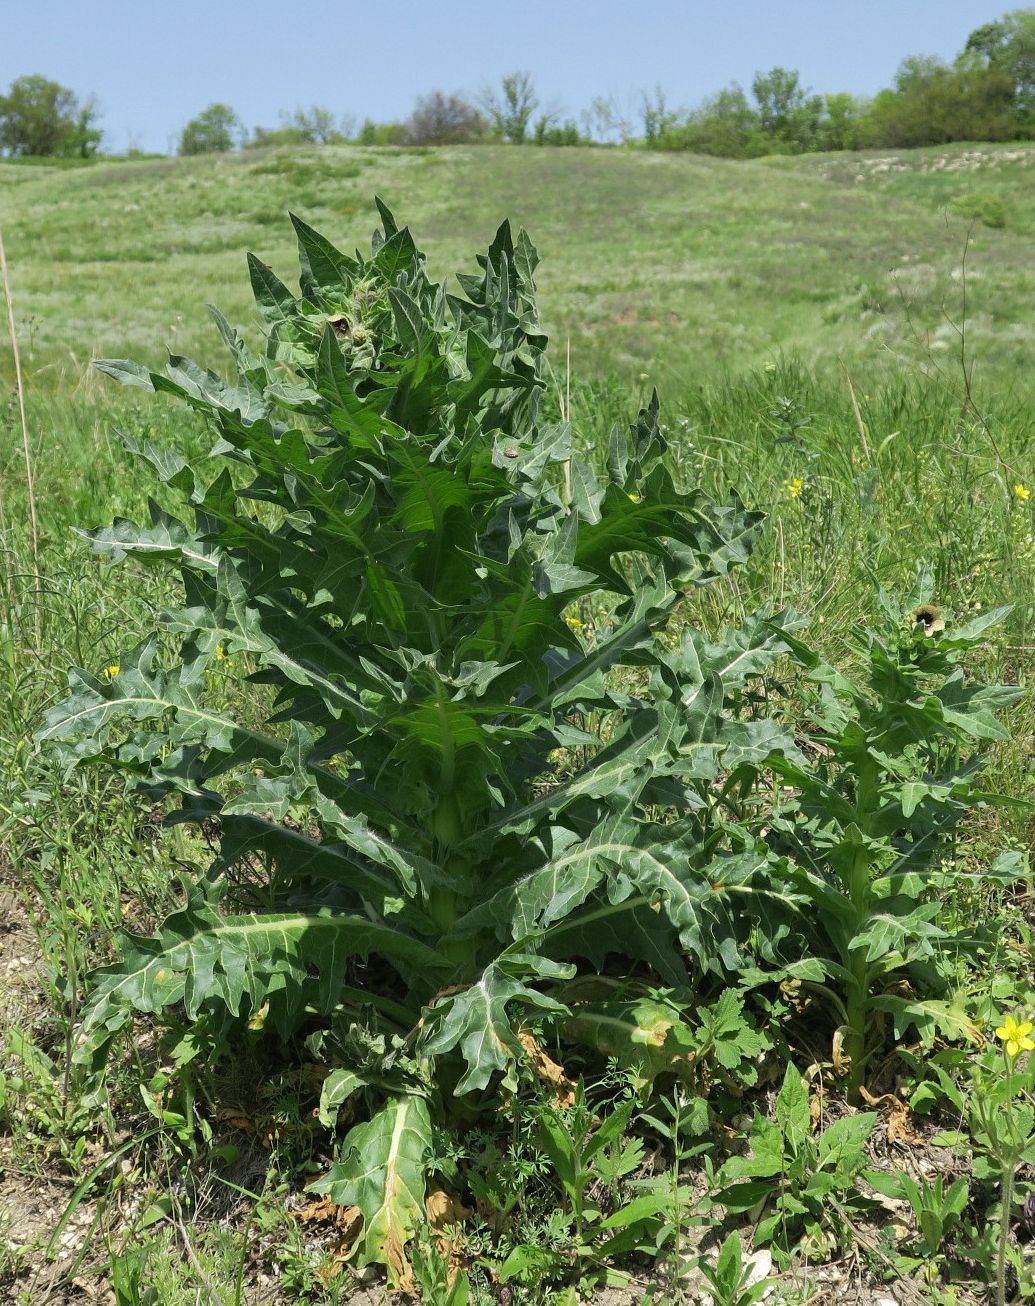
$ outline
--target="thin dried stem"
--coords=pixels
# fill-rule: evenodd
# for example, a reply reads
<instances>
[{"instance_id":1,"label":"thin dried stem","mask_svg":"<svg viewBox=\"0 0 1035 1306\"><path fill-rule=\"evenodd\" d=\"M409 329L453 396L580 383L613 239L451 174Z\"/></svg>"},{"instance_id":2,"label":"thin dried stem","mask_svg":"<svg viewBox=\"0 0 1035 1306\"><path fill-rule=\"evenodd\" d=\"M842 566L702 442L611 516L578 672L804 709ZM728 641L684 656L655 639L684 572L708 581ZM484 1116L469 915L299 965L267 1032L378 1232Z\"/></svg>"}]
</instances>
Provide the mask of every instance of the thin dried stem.
<instances>
[{"instance_id":1,"label":"thin dried stem","mask_svg":"<svg viewBox=\"0 0 1035 1306\"><path fill-rule=\"evenodd\" d=\"M0 228L0 279L2 279L7 312L8 326L15 371L15 383L20 419L28 498L34 572L39 576L39 532L31 449L25 407L23 379L8 268L2 233ZM39 632L37 628L37 642L39 642Z\"/></svg>"},{"instance_id":2,"label":"thin dried stem","mask_svg":"<svg viewBox=\"0 0 1035 1306\"><path fill-rule=\"evenodd\" d=\"M571 417L571 394L570 390L571 380L570 336L566 345L566 376L562 418L570 427ZM563 467L564 477L565 503L570 505L573 498L573 493L571 463L570 455Z\"/></svg>"},{"instance_id":3,"label":"thin dried stem","mask_svg":"<svg viewBox=\"0 0 1035 1306\"><path fill-rule=\"evenodd\" d=\"M857 429L867 458L867 462L872 464L872 455L869 445L866 428L858 402L853 381L843 360L839 360L848 387L852 409Z\"/></svg>"}]
</instances>

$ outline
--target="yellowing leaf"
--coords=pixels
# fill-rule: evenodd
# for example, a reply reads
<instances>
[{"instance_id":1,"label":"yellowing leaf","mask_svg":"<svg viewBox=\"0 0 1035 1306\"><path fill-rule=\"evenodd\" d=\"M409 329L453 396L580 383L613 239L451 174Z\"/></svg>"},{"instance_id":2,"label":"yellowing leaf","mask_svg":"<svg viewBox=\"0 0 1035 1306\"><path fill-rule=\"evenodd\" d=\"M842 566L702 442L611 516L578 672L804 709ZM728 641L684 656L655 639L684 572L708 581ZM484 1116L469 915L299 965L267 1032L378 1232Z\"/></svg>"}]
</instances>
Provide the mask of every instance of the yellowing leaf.
<instances>
[{"instance_id":1,"label":"yellowing leaf","mask_svg":"<svg viewBox=\"0 0 1035 1306\"><path fill-rule=\"evenodd\" d=\"M406 1256L406 1246L413 1235L416 1224L424 1216L425 1166L431 1147L431 1121L426 1100L418 1097L400 1097L393 1099L370 1120L353 1128L344 1140L342 1160L312 1186L311 1191L328 1195L338 1206L358 1206L363 1218L363 1234L357 1246L357 1264L379 1263L386 1266L391 1285L406 1293L414 1290L412 1271Z\"/></svg>"}]
</instances>

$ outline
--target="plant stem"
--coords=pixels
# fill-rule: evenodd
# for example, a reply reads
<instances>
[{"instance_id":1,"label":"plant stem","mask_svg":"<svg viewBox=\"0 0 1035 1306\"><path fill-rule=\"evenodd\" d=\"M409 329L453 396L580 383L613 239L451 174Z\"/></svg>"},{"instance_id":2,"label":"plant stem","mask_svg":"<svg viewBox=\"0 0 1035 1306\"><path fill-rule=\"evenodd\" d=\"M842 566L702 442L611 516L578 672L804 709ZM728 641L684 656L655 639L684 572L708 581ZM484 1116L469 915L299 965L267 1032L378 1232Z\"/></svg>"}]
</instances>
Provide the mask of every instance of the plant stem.
<instances>
[{"instance_id":1,"label":"plant stem","mask_svg":"<svg viewBox=\"0 0 1035 1306\"><path fill-rule=\"evenodd\" d=\"M845 1049L851 1061L848 1083L848 1100L854 1104L858 1103L863 1080L869 1000L870 974L865 947L852 948L851 944L863 928L870 915L872 894L870 858L865 839L873 812L879 800L878 770L875 763L868 756L859 766L856 788L857 824L863 841L856 851L848 872L846 888L853 910L852 929L846 961L849 977L846 988L846 1006L848 1033Z\"/></svg>"},{"instance_id":2,"label":"plant stem","mask_svg":"<svg viewBox=\"0 0 1035 1306\"><path fill-rule=\"evenodd\" d=\"M1006 1306L1006 1261L1016 1168L1016 1160L1012 1160L1004 1167L1002 1179L1002 1205L999 1242L996 1269L997 1306Z\"/></svg>"},{"instance_id":3,"label":"plant stem","mask_svg":"<svg viewBox=\"0 0 1035 1306\"><path fill-rule=\"evenodd\" d=\"M844 1049L851 1061L847 1088L849 1101L854 1104L858 1103L863 1080L870 977L865 947L850 948L847 960L848 977L845 996L846 1020L848 1031ZM848 889L854 910L853 936L859 933L869 912L870 882L870 867L865 848L859 848L850 871Z\"/></svg>"},{"instance_id":4,"label":"plant stem","mask_svg":"<svg viewBox=\"0 0 1035 1306\"><path fill-rule=\"evenodd\" d=\"M431 886L428 897L428 906L433 920L443 935L448 934L459 915L459 899L455 886L448 881L463 879L469 869L469 862L452 851L463 838L463 832L459 806L454 792L446 792L441 795L432 822L432 829L441 852L441 866L448 883ZM476 940L461 939L444 942L441 946L442 953L464 969L473 965L476 953Z\"/></svg>"},{"instance_id":5,"label":"plant stem","mask_svg":"<svg viewBox=\"0 0 1035 1306\"><path fill-rule=\"evenodd\" d=\"M866 1050L866 1027L868 1011L868 998L869 976L864 950L858 949L852 952L850 962L850 979L847 986L846 1003L848 1033L844 1043L844 1050L850 1060L850 1068L847 1086L848 1101L855 1106L860 1100Z\"/></svg>"},{"instance_id":6,"label":"plant stem","mask_svg":"<svg viewBox=\"0 0 1035 1306\"><path fill-rule=\"evenodd\" d=\"M672 1184L672 1217L675 1223L671 1263L672 1269L672 1288L673 1296L677 1296L681 1266L680 1256L682 1244L682 1213L679 1197L679 1161L681 1145L682 1108L683 1102L681 1090L677 1088L674 1098L673 1143L673 1158L670 1172Z\"/></svg>"}]
</instances>

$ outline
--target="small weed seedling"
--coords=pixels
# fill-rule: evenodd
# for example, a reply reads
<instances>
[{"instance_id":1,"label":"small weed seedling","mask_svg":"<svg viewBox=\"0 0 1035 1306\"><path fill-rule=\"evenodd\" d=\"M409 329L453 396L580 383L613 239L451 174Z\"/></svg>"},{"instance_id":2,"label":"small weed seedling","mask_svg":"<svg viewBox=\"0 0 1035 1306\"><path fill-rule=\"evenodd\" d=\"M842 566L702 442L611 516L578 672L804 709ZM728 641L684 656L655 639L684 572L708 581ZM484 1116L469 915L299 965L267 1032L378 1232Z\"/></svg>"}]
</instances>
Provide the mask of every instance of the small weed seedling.
<instances>
[{"instance_id":1,"label":"small weed seedling","mask_svg":"<svg viewBox=\"0 0 1035 1306\"><path fill-rule=\"evenodd\" d=\"M709 1287L713 1306L752 1306L771 1290L773 1284L765 1275L753 1277L751 1262L744 1259L740 1234L734 1231L726 1238L721 1247L714 1267L704 1258L701 1262L701 1271Z\"/></svg>"},{"instance_id":2,"label":"small weed seedling","mask_svg":"<svg viewBox=\"0 0 1035 1306\"><path fill-rule=\"evenodd\" d=\"M887 1196L909 1202L917 1227L917 1236L912 1252L895 1254L895 1263L904 1273L922 1269L930 1279L937 1273L945 1245L957 1232L969 1200L970 1192L968 1181L962 1176L947 1186L943 1176L937 1176L931 1181L921 1177L918 1181L908 1174L883 1175L869 1172L866 1177L873 1187Z\"/></svg>"},{"instance_id":3,"label":"small weed seedling","mask_svg":"<svg viewBox=\"0 0 1035 1306\"><path fill-rule=\"evenodd\" d=\"M799 1243L812 1257L842 1246L850 1235L841 1211L862 1204L855 1184L869 1162L865 1145L878 1117L874 1111L845 1116L814 1136L808 1091L798 1070L790 1063L776 1101L774 1121L756 1112L749 1131L747 1155L730 1158L721 1168L715 1200L733 1213L744 1214L764 1202L763 1214L755 1229L755 1243L772 1246L780 1261L786 1266Z\"/></svg>"},{"instance_id":4,"label":"small weed seedling","mask_svg":"<svg viewBox=\"0 0 1035 1306\"><path fill-rule=\"evenodd\" d=\"M532 1268L539 1283L549 1274L554 1280L568 1278L587 1288L595 1282L626 1282L626 1276L607 1269L608 1261L634 1252L656 1254L662 1243L661 1233L670 1204L667 1191L643 1193L628 1200L621 1190L621 1184L643 1161L644 1147L640 1140L626 1138L635 1105L632 1097L612 1109L601 1121L586 1101L584 1085L577 1084L572 1105L565 1107L541 1106L536 1113L535 1138L550 1163L550 1174L561 1187L569 1223L568 1249L554 1251L549 1262L541 1246L521 1243L511 1252L500 1271L502 1280L525 1277Z\"/></svg>"}]
</instances>

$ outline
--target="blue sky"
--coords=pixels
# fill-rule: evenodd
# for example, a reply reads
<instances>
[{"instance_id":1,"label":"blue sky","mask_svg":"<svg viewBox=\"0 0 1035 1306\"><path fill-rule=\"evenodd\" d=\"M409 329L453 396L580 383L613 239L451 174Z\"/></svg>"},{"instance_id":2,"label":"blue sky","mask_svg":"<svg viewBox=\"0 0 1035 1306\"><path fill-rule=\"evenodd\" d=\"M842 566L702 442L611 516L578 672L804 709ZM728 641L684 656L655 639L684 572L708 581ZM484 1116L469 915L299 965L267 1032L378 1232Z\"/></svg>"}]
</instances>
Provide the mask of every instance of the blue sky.
<instances>
[{"instance_id":1,"label":"blue sky","mask_svg":"<svg viewBox=\"0 0 1035 1306\"><path fill-rule=\"evenodd\" d=\"M869 94L889 83L901 58L921 52L952 58L973 28L1018 4L961 0L673 0L512 0L512 4L469 0L307 0L301 5L279 0L175 0L161 5L142 0L38 0L34 5L3 0L0 27L0 89L18 75L39 72L99 101L107 149L169 150L186 120L214 99L231 103L247 126L277 126L280 111L319 103L341 114L387 119L407 116L417 95L432 88L473 93L512 69L530 70L543 101L575 115L597 95L612 95L634 117L642 88L663 87L671 104L689 107L733 80L748 86L755 71L778 64L799 69L807 87Z\"/></svg>"}]
</instances>

